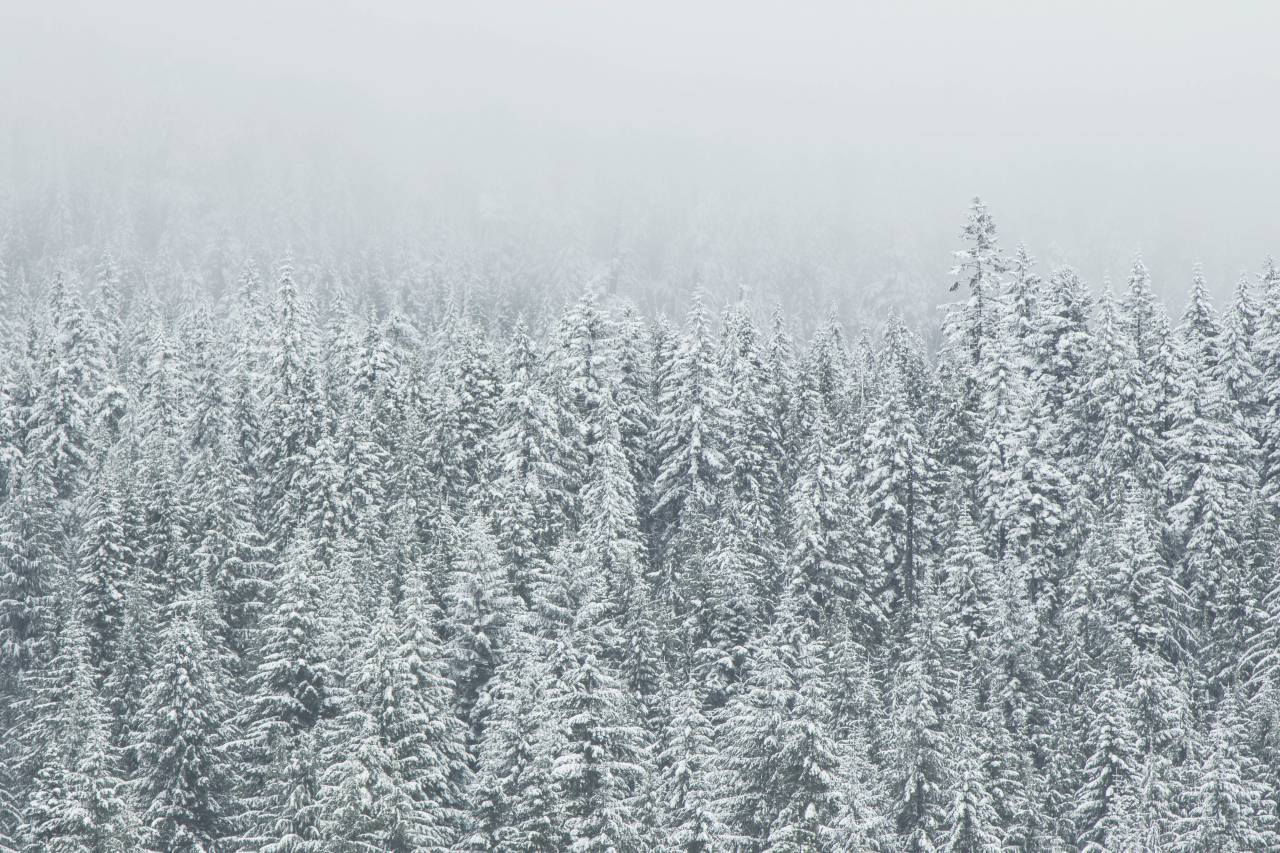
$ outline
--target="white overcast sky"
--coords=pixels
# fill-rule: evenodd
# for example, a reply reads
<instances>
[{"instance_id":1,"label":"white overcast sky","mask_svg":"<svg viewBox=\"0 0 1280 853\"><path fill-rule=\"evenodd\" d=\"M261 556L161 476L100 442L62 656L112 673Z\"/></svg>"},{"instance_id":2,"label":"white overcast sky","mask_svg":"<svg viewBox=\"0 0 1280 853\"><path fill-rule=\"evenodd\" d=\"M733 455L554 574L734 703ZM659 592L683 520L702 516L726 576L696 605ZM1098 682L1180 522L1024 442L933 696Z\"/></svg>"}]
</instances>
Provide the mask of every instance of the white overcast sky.
<instances>
[{"instance_id":1,"label":"white overcast sky","mask_svg":"<svg viewBox=\"0 0 1280 853\"><path fill-rule=\"evenodd\" d=\"M247 140L286 159L294 148L331 145L354 172L390 175L427 193L432 175L464 175L479 182L598 181L623 193L635 182L749 191L778 206L833 209L893 231L952 240L969 197L978 192L990 200L1007 241L1025 240L1046 259L1076 261L1095 281L1104 272L1121 279L1136 247L1182 291L1192 260L1202 259L1221 287L1280 245L1280 4L1265 2L748 2L277 2L163 3L0 0L0 103L14 132L70 150L108 150L115 140L191 127L209 150Z\"/></svg>"}]
</instances>

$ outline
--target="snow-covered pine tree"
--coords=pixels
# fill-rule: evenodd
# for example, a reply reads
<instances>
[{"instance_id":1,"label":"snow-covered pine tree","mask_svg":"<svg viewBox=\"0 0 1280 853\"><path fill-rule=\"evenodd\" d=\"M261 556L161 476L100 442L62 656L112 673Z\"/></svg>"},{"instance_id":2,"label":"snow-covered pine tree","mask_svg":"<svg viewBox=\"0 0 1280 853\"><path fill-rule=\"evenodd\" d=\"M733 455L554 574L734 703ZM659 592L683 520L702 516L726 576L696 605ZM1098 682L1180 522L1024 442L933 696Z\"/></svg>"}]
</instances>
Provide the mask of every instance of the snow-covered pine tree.
<instances>
[{"instance_id":1,"label":"snow-covered pine tree","mask_svg":"<svg viewBox=\"0 0 1280 853\"><path fill-rule=\"evenodd\" d=\"M142 844L149 850L216 851L230 831L235 783L228 745L235 740L231 685L224 663L220 617L206 590L186 594L169 606L150 683L142 702L142 724L136 749L138 769L134 784L143 826Z\"/></svg>"},{"instance_id":2,"label":"snow-covered pine tree","mask_svg":"<svg viewBox=\"0 0 1280 853\"><path fill-rule=\"evenodd\" d=\"M1262 439L1263 396L1262 373L1258 362L1259 354L1258 340L1261 323L1261 308L1255 299L1251 282L1247 276L1242 275L1237 283L1230 306L1223 320L1221 334L1222 359L1219 364L1218 377L1226 387L1229 395L1239 409L1246 428L1256 442Z\"/></svg>"},{"instance_id":3,"label":"snow-covered pine tree","mask_svg":"<svg viewBox=\"0 0 1280 853\"><path fill-rule=\"evenodd\" d=\"M716 755L712 724L703 711L703 700L695 680L691 679L672 696L673 705L658 761L661 777L660 805L663 810L661 816L665 833L663 848L680 853L708 853L719 844L724 832L716 802L717 796L714 774Z\"/></svg>"},{"instance_id":4,"label":"snow-covered pine tree","mask_svg":"<svg viewBox=\"0 0 1280 853\"><path fill-rule=\"evenodd\" d=\"M103 253L96 275L96 289L91 325L95 340L94 349L101 359L102 371L99 388L93 389L91 440L99 454L119 440L122 423L130 404L128 389L123 385L122 364L123 323L122 318L121 274L117 263L109 251Z\"/></svg>"},{"instance_id":5,"label":"snow-covered pine tree","mask_svg":"<svg viewBox=\"0 0 1280 853\"><path fill-rule=\"evenodd\" d=\"M1258 276L1261 305L1255 342L1259 375L1258 403L1262 421L1260 433L1261 463L1261 492L1274 511L1280 491L1280 428L1276 417L1280 410L1280 266L1272 256L1266 259L1262 272Z\"/></svg>"},{"instance_id":6,"label":"snow-covered pine tree","mask_svg":"<svg viewBox=\"0 0 1280 853\"><path fill-rule=\"evenodd\" d=\"M1238 692L1232 691L1222 701L1213 717L1209 730L1196 750L1196 772L1188 789L1183 818L1177 822L1175 849L1205 853L1209 851L1274 849L1280 842L1277 828L1275 793L1265 781L1256 759L1250 753L1247 734L1248 713Z\"/></svg>"},{"instance_id":7,"label":"snow-covered pine tree","mask_svg":"<svg viewBox=\"0 0 1280 853\"><path fill-rule=\"evenodd\" d=\"M1209 303L1206 284L1197 271L1192 296L1182 322L1181 339L1186 357L1178 397L1172 402L1172 427L1166 436L1168 512L1177 540L1180 580L1190 596L1200 643L1208 643L1216 617L1219 589L1231 574L1242 573L1257 500L1257 450L1217 371L1221 353L1217 320ZM1206 672L1215 675L1230 663L1220 655L1217 660L1202 660Z\"/></svg>"},{"instance_id":8,"label":"snow-covered pine tree","mask_svg":"<svg viewBox=\"0 0 1280 853\"><path fill-rule=\"evenodd\" d=\"M505 637L510 628L516 607L516 600L498 555L495 542L482 517L475 517L458 532L457 552L451 556L451 574L445 594L446 610L444 620L448 645L446 653L457 692L458 713L470 724L473 737L480 734L480 719L475 713L477 702L502 659Z\"/></svg>"},{"instance_id":9,"label":"snow-covered pine tree","mask_svg":"<svg viewBox=\"0 0 1280 853\"><path fill-rule=\"evenodd\" d=\"M437 727L436 732L452 736L452 744L442 738L439 752L428 731L442 722L436 715L452 716L447 706L435 707L423 700L431 695L420 692L398 641L398 629L392 609L384 603L368 628L362 645L348 665L346 706L339 716L322 722L317 728L324 768L320 775L319 803L323 836L343 848L397 851L450 850L462 822L456 810L456 791L427 784L447 775L447 767L434 766L441 757L451 758L458 772L458 753L464 748L459 725Z\"/></svg>"},{"instance_id":10,"label":"snow-covered pine tree","mask_svg":"<svg viewBox=\"0 0 1280 853\"><path fill-rule=\"evenodd\" d=\"M515 593L528 604L531 588L562 534L576 521L574 482L579 464L564 432L571 413L565 410L556 394L547 388L540 355L522 319L516 325L507 355L507 378L500 406L501 431L497 441L501 454L501 469L496 487L500 499L494 507L496 533Z\"/></svg>"},{"instance_id":11,"label":"snow-covered pine tree","mask_svg":"<svg viewBox=\"0 0 1280 853\"><path fill-rule=\"evenodd\" d=\"M617 407L623 447L629 461L636 488L642 522L649 518L652 504L655 475L653 367L651 355L648 351L647 330L636 308L626 304L619 315L614 345L614 370L613 395Z\"/></svg>"},{"instance_id":12,"label":"snow-covered pine tree","mask_svg":"<svg viewBox=\"0 0 1280 853\"><path fill-rule=\"evenodd\" d=\"M919 615L910 628L900 662L892 675L889 714L890 734L886 768L890 782L891 814L902 847L914 853L935 849L941 841L946 818L946 742L942 715L948 703L953 678L951 654L941 630L937 591L929 587L923 591Z\"/></svg>"},{"instance_id":13,"label":"snow-covered pine tree","mask_svg":"<svg viewBox=\"0 0 1280 853\"><path fill-rule=\"evenodd\" d=\"M659 404L655 426L658 456L654 503L650 521L657 536L658 560L661 570L660 594L673 603L678 613L685 609L688 590L683 568L697 559L707 546L695 535L712 517L720 480L725 474L723 389L707 314L700 293L695 293L689 316L687 332L672 355L670 366L657 379L661 382Z\"/></svg>"},{"instance_id":14,"label":"snow-covered pine tree","mask_svg":"<svg viewBox=\"0 0 1280 853\"><path fill-rule=\"evenodd\" d=\"M467 749L466 727L453 711L455 691L444 649L437 632L439 616L427 575L429 566L419 561L408 571L396 616L396 665L404 667L401 702L394 707L388 732L394 754L404 764L416 787L415 795L424 803L429 823L456 839L466 827L468 802L464 795L473 779L471 756Z\"/></svg>"},{"instance_id":15,"label":"snow-covered pine tree","mask_svg":"<svg viewBox=\"0 0 1280 853\"><path fill-rule=\"evenodd\" d=\"M822 668L826 654L825 645L820 637L808 635L789 596L774 628L780 646L777 663L790 670L791 687L778 716L779 721L775 735L777 745L771 777L778 799L774 802L764 850L774 853L794 853L829 846L838 838L839 819L844 813L843 788L838 782L840 756L831 731L830 691Z\"/></svg>"},{"instance_id":16,"label":"snow-covered pine tree","mask_svg":"<svg viewBox=\"0 0 1280 853\"><path fill-rule=\"evenodd\" d=\"M310 314L299 293L291 258L280 263L277 302L266 351L269 369L264 392L259 468L263 475L258 485L263 493L260 498L265 514L266 531L276 555L283 554L299 522L301 481L307 468L308 455L320 441L325 429L320 380L318 376Z\"/></svg>"},{"instance_id":17,"label":"snow-covered pine tree","mask_svg":"<svg viewBox=\"0 0 1280 853\"><path fill-rule=\"evenodd\" d=\"M1050 494L1066 524L1078 524L1080 509L1072 499L1069 484L1082 483L1092 453L1088 382L1088 370L1093 344L1089 321L1092 302L1088 289L1075 270L1065 266L1051 274L1045 290L1032 366L1033 381L1026 398L1031 410L1027 422L1031 432L1032 460L1041 463L1041 472L1049 482L1032 491ZM1049 539L1065 538L1064 531L1051 531ZM1052 484L1054 478L1066 481Z\"/></svg>"},{"instance_id":18,"label":"snow-covered pine tree","mask_svg":"<svg viewBox=\"0 0 1280 853\"><path fill-rule=\"evenodd\" d=\"M566 310L559 323L555 371L564 393L571 429L567 436L573 456L584 467L573 472L575 486L579 486L593 462L594 445L599 439L603 427L599 415L603 399L611 393L609 386L610 332L605 314L600 310L594 285L589 285L578 300Z\"/></svg>"},{"instance_id":19,"label":"snow-covered pine tree","mask_svg":"<svg viewBox=\"0 0 1280 853\"><path fill-rule=\"evenodd\" d=\"M963 286L967 291L965 303L954 320L956 333L963 346L969 365L976 367L984 361L986 345L996 336L1000 305L1005 289L1004 277L1009 269L1009 262L998 245L995 223L982 199L975 197L970 206L962 233L965 247L955 252L956 264L950 273L956 277L949 290L956 291Z\"/></svg>"},{"instance_id":20,"label":"snow-covered pine tree","mask_svg":"<svg viewBox=\"0 0 1280 853\"><path fill-rule=\"evenodd\" d=\"M90 660L100 673L104 674L110 669L119 653L118 645L123 624L126 583L136 564L131 542L124 522L124 493L132 483L125 472L121 454L111 454L84 496L83 523L76 564L76 595L80 611L85 619Z\"/></svg>"},{"instance_id":21,"label":"snow-covered pine tree","mask_svg":"<svg viewBox=\"0 0 1280 853\"><path fill-rule=\"evenodd\" d=\"M139 823L125 781L119 752L112 743L110 712L97 687L97 674L90 659L83 618L73 609L60 634L58 655L49 661L33 685L31 725L21 737L30 753L34 774L24 784L24 805L21 829L16 835L30 850L119 852L137 849Z\"/></svg>"},{"instance_id":22,"label":"snow-covered pine tree","mask_svg":"<svg viewBox=\"0 0 1280 853\"><path fill-rule=\"evenodd\" d=\"M225 634L222 640L233 659L234 677L241 678L247 674L246 664L257 620L261 617L265 602L264 578L268 554L255 521L252 485L241 466L234 434L228 431L220 433L217 444L201 451L187 464L182 489L187 505L193 508L189 523L192 546L189 556L196 584L207 590Z\"/></svg>"},{"instance_id":23,"label":"snow-covered pine tree","mask_svg":"<svg viewBox=\"0 0 1280 853\"><path fill-rule=\"evenodd\" d=\"M472 504L487 508L492 500L493 481L499 469L498 459L489 450L499 430L498 409L501 392L499 375L488 339L469 323L459 322L449 331L450 348L438 370L436 391L439 396L434 409L433 438L435 443L433 467L442 484L445 499L456 515Z\"/></svg>"},{"instance_id":24,"label":"snow-covered pine tree","mask_svg":"<svg viewBox=\"0 0 1280 853\"><path fill-rule=\"evenodd\" d=\"M461 846L466 851L497 851L504 853L551 853L564 849L566 842L558 791L552 775L553 761L562 749L563 734L554 723L546 696L554 673L546 661L548 646L530 633L517 632L508 653L485 691L482 707L485 725L475 751L476 772L467 791L470 821L469 831Z\"/></svg>"},{"instance_id":25,"label":"snow-covered pine tree","mask_svg":"<svg viewBox=\"0 0 1280 853\"><path fill-rule=\"evenodd\" d=\"M323 652L317 590L318 566L305 530L292 542L270 581L269 604L258 627L253 656L258 665L248 681L248 693L237 720L244 736L234 745L244 769L241 837L251 844L284 843L284 838L315 829L315 814L300 815L299 808L314 809L318 788L318 745L310 730L331 711L332 673Z\"/></svg>"},{"instance_id":26,"label":"snow-covered pine tree","mask_svg":"<svg viewBox=\"0 0 1280 853\"><path fill-rule=\"evenodd\" d=\"M1126 476L1140 488L1153 491L1161 486L1163 471L1158 461L1160 451L1154 398L1150 394L1149 367L1139 360L1131 332L1126 329L1111 291L1106 291L1099 303L1097 330L1090 359L1088 389L1091 457L1086 468L1094 497L1099 501L1116 500L1114 488Z\"/></svg>"},{"instance_id":27,"label":"snow-covered pine tree","mask_svg":"<svg viewBox=\"0 0 1280 853\"><path fill-rule=\"evenodd\" d=\"M726 510L726 525L711 551L700 564L699 573L697 606L684 621L693 667L705 688L706 710L713 712L721 708L735 691L746 669L749 646L757 631L762 614L762 604L756 597L754 566L742 528L737 522L735 500Z\"/></svg>"},{"instance_id":28,"label":"snow-covered pine tree","mask_svg":"<svg viewBox=\"0 0 1280 853\"><path fill-rule=\"evenodd\" d=\"M823 407L812 395L805 400L810 424L797 479L790 497L790 540L793 544L789 572L790 593L798 597L792 603L811 635L820 634L822 624L841 607L846 607L865 643L874 644L886 629L887 616L880 597L885 581L865 550L865 514L856 504L862 497L845 490L846 472L834 446L833 431ZM905 577L900 595L907 603L916 600L911 578Z\"/></svg>"},{"instance_id":29,"label":"snow-covered pine tree","mask_svg":"<svg viewBox=\"0 0 1280 853\"><path fill-rule=\"evenodd\" d=\"M996 608L1001 593L996 564L983 549L978 532L969 513L961 507L950 537L950 544L939 566L942 583L944 616L947 628L953 632L961 658L967 660L975 658L979 649L993 632L997 617Z\"/></svg>"},{"instance_id":30,"label":"snow-covered pine tree","mask_svg":"<svg viewBox=\"0 0 1280 853\"><path fill-rule=\"evenodd\" d=\"M22 672L52 654L55 623L54 596L63 570L63 531L59 516L56 491L43 455L33 453L12 475L9 498L0 507L0 666L9 673Z\"/></svg>"},{"instance_id":31,"label":"snow-covered pine tree","mask_svg":"<svg viewBox=\"0 0 1280 853\"><path fill-rule=\"evenodd\" d=\"M647 736L639 721L638 705L626 693L614 667L609 664L606 651L618 641L600 599L599 583L580 583L580 593L569 629L561 644L556 676L548 692L547 703L559 735L551 772L567 838L567 849L596 853L614 850L643 849L653 846L653 820L647 812L648 789L652 783L651 757Z\"/></svg>"},{"instance_id":32,"label":"snow-covered pine tree","mask_svg":"<svg viewBox=\"0 0 1280 853\"><path fill-rule=\"evenodd\" d=\"M1044 298L1042 278L1035 272L1035 260L1024 245L1019 245L1008 262L1008 276L1007 287L1004 297L1008 333L1016 343L1015 349L1025 362L1029 376L1038 338L1038 332L1041 327L1041 303Z\"/></svg>"},{"instance_id":33,"label":"snow-covered pine tree","mask_svg":"<svg viewBox=\"0 0 1280 853\"><path fill-rule=\"evenodd\" d=\"M784 452L782 446L782 423L771 405L777 394L761 350L758 332L741 304L729 310L725 323L722 352L726 426L725 451L727 488L733 491L739 524L748 535L750 549L762 564L777 563L781 532L778 509L785 505L787 493L783 481Z\"/></svg>"},{"instance_id":34,"label":"snow-covered pine tree","mask_svg":"<svg viewBox=\"0 0 1280 853\"><path fill-rule=\"evenodd\" d=\"M92 451L90 444L93 417L90 407L101 385L105 370L80 298L78 283L66 281L66 275L60 272L55 274L50 290L49 315L40 367L40 380L31 411L29 445L31 451L41 454L59 498L68 499L78 490Z\"/></svg>"},{"instance_id":35,"label":"snow-covered pine tree","mask_svg":"<svg viewBox=\"0 0 1280 853\"><path fill-rule=\"evenodd\" d=\"M869 419L863 458L863 481L869 517L868 540L872 550L881 555L882 574L893 595L893 610L909 609L915 602L915 589L928 567L932 549L929 533L935 501L937 461L922 428L923 389L918 387L921 380L916 374L924 370L914 343L901 320L895 317L890 320L884 356L885 368L879 395Z\"/></svg>"},{"instance_id":36,"label":"snow-covered pine tree","mask_svg":"<svg viewBox=\"0 0 1280 853\"><path fill-rule=\"evenodd\" d=\"M1090 707L1086 743L1087 753L1071 816L1073 843L1086 850L1114 850L1116 830L1123 824L1137 780L1139 750L1132 709L1122 688L1117 684L1102 686Z\"/></svg>"},{"instance_id":37,"label":"snow-covered pine tree","mask_svg":"<svg viewBox=\"0 0 1280 853\"><path fill-rule=\"evenodd\" d=\"M948 767L950 799L946 812L939 849L948 853L991 853L1005 849L1004 834L1014 827L1002 822L996 808L997 795L987 770L993 756L984 754L984 735L991 735L978 714L975 691L972 685L965 685L960 691L949 715L947 730Z\"/></svg>"}]
</instances>

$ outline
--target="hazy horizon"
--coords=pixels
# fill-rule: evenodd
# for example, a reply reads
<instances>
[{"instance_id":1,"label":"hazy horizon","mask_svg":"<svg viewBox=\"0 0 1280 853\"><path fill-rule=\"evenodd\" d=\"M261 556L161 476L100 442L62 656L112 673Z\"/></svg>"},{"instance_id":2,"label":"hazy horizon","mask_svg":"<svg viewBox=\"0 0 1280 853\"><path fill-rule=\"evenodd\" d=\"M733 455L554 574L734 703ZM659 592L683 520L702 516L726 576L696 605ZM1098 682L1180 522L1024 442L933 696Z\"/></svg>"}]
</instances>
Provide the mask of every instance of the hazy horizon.
<instances>
[{"instance_id":1,"label":"hazy horizon","mask_svg":"<svg viewBox=\"0 0 1280 853\"><path fill-rule=\"evenodd\" d=\"M1143 252L1159 293L1177 309L1199 260L1219 298L1280 245L1275 205L1280 186L1273 150L1280 135L1280 69L1270 40L1280 13L1266 3L1172 11L1159 4L1074 4L1069 13L1010 3L900 3L889 9L759 3L606 7L584 2L530 5L382 4L372 13L350 4L273 3L178 9L161 3L11 5L1 65L6 124L0 163L9 197L89 187L101 195L164 195L168 212L183 207L248 234L263 192L297 195L312 232L324 226L359 241L392 233L418 240L419 216L466 224L494 217L545 232L549 215L591 255L605 255L624 231L671 260L664 275L714 263L715 245L772 244L796 266L828 268L838 288L856 289L868 278L912 280L912 301L946 302L947 271L968 200L980 194L991 207L1007 248L1025 242L1046 268L1069 262L1097 289L1105 276L1122 283L1135 252Z\"/></svg>"}]
</instances>

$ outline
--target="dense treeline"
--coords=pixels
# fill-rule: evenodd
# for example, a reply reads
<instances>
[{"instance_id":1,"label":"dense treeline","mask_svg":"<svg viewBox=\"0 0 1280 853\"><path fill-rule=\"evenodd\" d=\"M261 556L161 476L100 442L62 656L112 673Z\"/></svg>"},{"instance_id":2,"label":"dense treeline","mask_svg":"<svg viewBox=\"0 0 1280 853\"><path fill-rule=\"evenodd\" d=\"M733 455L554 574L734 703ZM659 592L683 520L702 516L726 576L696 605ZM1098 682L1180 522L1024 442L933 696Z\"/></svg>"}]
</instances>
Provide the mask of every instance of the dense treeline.
<instances>
[{"instance_id":1,"label":"dense treeline","mask_svg":"<svg viewBox=\"0 0 1280 853\"><path fill-rule=\"evenodd\" d=\"M876 338L848 339L833 319L801 347L780 313L761 324L741 305L713 312L697 296L682 326L640 314L590 290L563 312L519 318L402 298L377 311L360 294L321 288L286 261L268 277L251 266L217 301L178 281L165 301L104 258L89 283L69 270L34 281L6 275L0 419L0 846L21 850L807 851L812 850L1260 850L1280 847L1280 602L1276 568L1280 481L1280 269L1270 262L1218 313L1197 274L1180 320L1165 315L1138 259L1121 294L1096 297L1069 267L1040 275L1026 251L1004 252L985 207L973 203L953 279L960 294L934 357L905 322L889 316Z\"/></svg>"}]
</instances>

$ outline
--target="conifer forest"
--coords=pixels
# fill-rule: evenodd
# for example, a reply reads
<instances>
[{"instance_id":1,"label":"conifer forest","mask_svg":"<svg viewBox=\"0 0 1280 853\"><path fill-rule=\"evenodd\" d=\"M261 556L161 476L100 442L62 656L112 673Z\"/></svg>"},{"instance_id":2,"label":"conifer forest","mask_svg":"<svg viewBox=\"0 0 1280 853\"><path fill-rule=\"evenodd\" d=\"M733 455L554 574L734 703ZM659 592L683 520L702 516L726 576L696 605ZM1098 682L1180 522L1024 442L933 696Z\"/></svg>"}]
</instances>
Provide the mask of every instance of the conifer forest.
<instances>
[{"instance_id":1,"label":"conifer forest","mask_svg":"<svg viewBox=\"0 0 1280 853\"><path fill-rule=\"evenodd\" d=\"M302 254L219 258L220 284L162 253L71 252L31 263L11 234L0 284L0 849L18 851L1053 851L1255 851L1280 849L1280 270L1270 259L1216 304L1203 274L1189 268L1176 306L1157 300L1141 256L1115 285L1084 281L1071 267L1042 268L1026 249L1002 242L988 207L974 199L955 236L955 268L935 271L941 322L928 328L899 315L809 317L691 288L680 316L638 309L601 279L560 301L481 299L473 269L437 265L424 275L388 256L357 268Z\"/></svg>"},{"instance_id":2,"label":"conifer forest","mask_svg":"<svg viewBox=\"0 0 1280 853\"><path fill-rule=\"evenodd\" d=\"M825 0L0 0L0 853L1280 853L1280 2Z\"/></svg>"}]
</instances>

